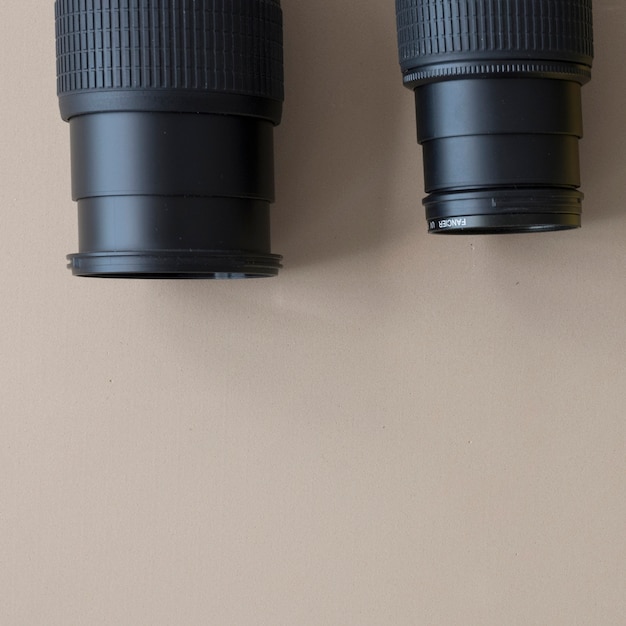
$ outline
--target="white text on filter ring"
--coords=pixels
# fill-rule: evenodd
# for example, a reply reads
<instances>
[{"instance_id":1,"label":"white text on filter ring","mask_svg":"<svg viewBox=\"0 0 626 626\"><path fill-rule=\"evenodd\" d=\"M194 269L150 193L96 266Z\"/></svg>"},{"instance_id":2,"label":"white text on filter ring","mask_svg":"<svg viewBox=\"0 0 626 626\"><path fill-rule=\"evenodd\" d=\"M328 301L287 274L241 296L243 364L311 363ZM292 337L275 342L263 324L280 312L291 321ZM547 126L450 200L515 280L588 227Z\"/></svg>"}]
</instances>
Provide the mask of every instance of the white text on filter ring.
<instances>
[{"instance_id":1,"label":"white text on filter ring","mask_svg":"<svg viewBox=\"0 0 626 626\"><path fill-rule=\"evenodd\" d=\"M438 223L438 229L443 229L465 227L467 226L467 218L457 218L453 219L440 220ZM434 225L430 227L434 227Z\"/></svg>"}]
</instances>

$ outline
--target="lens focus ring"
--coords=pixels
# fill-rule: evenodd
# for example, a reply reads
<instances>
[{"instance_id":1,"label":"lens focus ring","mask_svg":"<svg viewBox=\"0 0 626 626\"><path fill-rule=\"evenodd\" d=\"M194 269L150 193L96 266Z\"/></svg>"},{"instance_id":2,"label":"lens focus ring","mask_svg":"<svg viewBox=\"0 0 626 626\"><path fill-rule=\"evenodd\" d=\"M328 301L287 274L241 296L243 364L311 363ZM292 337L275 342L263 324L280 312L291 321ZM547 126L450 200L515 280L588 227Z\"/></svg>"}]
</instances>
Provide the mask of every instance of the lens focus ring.
<instances>
[{"instance_id":1,"label":"lens focus ring","mask_svg":"<svg viewBox=\"0 0 626 626\"><path fill-rule=\"evenodd\" d=\"M281 101L283 97L282 15L279 0L234 0L227 2L215 0L56 0L56 15L58 91L59 96L97 90L182 90L236 94Z\"/></svg>"},{"instance_id":2,"label":"lens focus ring","mask_svg":"<svg viewBox=\"0 0 626 626\"><path fill-rule=\"evenodd\" d=\"M552 74L567 73L578 74L582 83L589 77L593 54L593 32L591 0L397 0L399 55L406 82L414 84L424 80L481 74Z\"/></svg>"}]
</instances>

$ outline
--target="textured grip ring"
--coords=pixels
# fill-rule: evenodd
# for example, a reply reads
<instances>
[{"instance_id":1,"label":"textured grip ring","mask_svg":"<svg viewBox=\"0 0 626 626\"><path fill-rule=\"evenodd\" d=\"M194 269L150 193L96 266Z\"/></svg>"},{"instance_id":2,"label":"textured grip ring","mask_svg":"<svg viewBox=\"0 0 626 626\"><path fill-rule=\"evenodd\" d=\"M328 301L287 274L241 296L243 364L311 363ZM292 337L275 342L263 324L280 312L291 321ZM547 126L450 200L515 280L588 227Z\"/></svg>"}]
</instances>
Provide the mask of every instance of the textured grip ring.
<instances>
[{"instance_id":1,"label":"textured grip ring","mask_svg":"<svg viewBox=\"0 0 626 626\"><path fill-rule=\"evenodd\" d=\"M282 14L279 0L55 0L56 19L58 92L59 96L101 90L182 90L251 96L278 101L283 101L283 65Z\"/></svg>"},{"instance_id":2,"label":"textured grip ring","mask_svg":"<svg viewBox=\"0 0 626 626\"><path fill-rule=\"evenodd\" d=\"M424 79L483 73L566 73L569 65L573 74L587 79L593 56L593 29L591 0L396 0L399 50L400 61L403 71L412 81ZM453 69L458 65L459 71Z\"/></svg>"}]
</instances>

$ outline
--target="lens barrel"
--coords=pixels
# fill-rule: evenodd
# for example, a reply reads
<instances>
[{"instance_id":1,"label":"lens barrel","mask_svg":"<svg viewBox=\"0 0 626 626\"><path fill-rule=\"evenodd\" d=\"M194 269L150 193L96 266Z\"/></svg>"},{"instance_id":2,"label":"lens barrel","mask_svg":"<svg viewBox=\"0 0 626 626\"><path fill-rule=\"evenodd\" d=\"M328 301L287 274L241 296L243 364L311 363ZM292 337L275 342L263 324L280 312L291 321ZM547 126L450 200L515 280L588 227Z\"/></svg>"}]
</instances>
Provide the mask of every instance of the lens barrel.
<instances>
[{"instance_id":1,"label":"lens barrel","mask_svg":"<svg viewBox=\"0 0 626 626\"><path fill-rule=\"evenodd\" d=\"M273 276L279 272L281 257L270 253L270 205L274 199L273 129L281 121L283 93L282 13L279 0L56 0L57 77L61 116L70 123L73 197L78 203L79 252L68 257L73 274L81 276L132 278L239 278Z\"/></svg>"},{"instance_id":2,"label":"lens barrel","mask_svg":"<svg viewBox=\"0 0 626 626\"><path fill-rule=\"evenodd\" d=\"M578 145L582 134L581 86L590 80L593 55L592 0L396 0L399 52L405 86L415 91L419 142L423 147L425 185L428 196L424 201L430 233L477 234L565 230L580 227L582 201Z\"/></svg>"}]
</instances>

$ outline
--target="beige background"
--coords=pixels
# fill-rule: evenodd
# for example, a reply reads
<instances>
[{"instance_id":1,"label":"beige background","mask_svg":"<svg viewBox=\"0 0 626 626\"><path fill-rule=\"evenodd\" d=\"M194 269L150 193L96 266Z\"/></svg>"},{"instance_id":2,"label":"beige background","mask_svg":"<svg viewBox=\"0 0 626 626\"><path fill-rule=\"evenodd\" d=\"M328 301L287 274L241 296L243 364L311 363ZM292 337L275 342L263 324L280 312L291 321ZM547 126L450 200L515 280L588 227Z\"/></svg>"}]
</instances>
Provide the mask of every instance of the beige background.
<instances>
[{"instance_id":1,"label":"beige background","mask_svg":"<svg viewBox=\"0 0 626 626\"><path fill-rule=\"evenodd\" d=\"M0 622L2 626L103 625L481 625L626 625L626 209L626 4L596 1L597 57L594 81L584 90L587 137L582 146L587 220L579 232L497 238L429 238L423 216L420 152L416 146L412 97L402 87L396 59L393 2L377 0L285 0L287 79L286 119L277 134L279 200L274 211L274 248L285 255L286 269L278 279L258 282L188 283L89 281L71 278L63 257L76 249L76 218L70 198L68 128L59 119L55 94L52 1L22 0L4 5L0 22L1 108L0 273Z\"/></svg>"}]
</instances>

